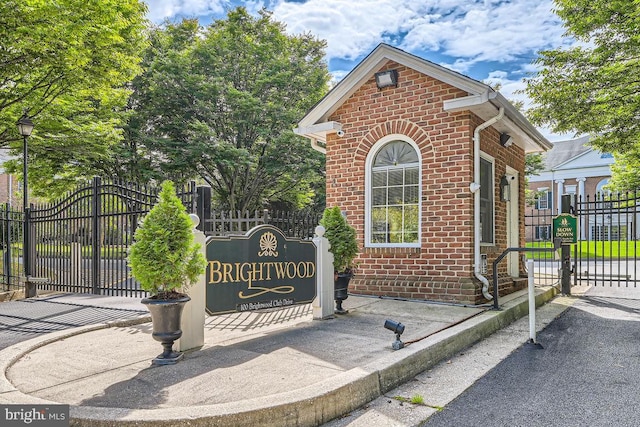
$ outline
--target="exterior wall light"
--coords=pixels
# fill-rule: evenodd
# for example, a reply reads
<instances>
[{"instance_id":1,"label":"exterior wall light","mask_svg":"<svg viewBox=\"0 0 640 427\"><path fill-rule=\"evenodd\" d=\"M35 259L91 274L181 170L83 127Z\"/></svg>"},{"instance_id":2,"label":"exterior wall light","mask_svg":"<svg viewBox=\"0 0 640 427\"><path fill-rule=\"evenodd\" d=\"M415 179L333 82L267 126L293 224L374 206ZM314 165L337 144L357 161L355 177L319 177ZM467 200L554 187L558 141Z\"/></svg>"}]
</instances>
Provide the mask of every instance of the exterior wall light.
<instances>
[{"instance_id":1,"label":"exterior wall light","mask_svg":"<svg viewBox=\"0 0 640 427\"><path fill-rule=\"evenodd\" d=\"M376 73L375 75L376 83L378 89L382 89L386 87L392 86L397 87L398 83L398 74L397 70L393 69L394 70L388 70Z\"/></svg>"},{"instance_id":2,"label":"exterior wall light","mask_svg":"<svg viewBox=\"0 0 640 427\"><path fill-rule=\"evenodd\" d=\"M509 177L506 175L501 178L500 183L500 192L501 200L504 201L510 201L510 182Z\"/></svg>"}]
</instances>

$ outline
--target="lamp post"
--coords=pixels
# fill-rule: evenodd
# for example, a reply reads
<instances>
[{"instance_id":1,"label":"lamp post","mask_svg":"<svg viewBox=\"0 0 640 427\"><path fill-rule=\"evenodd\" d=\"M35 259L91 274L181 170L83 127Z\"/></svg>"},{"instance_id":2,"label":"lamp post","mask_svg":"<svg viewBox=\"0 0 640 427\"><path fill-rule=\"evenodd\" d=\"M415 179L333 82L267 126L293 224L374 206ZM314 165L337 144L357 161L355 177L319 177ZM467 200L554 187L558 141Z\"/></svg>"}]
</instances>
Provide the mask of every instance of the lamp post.
<instances>
[{"instance_id":1,"label":"lamp post","mask_svg":"<svg viewBox=\"0 0 640 427\"><path fill-rule=\"evenodd\" d=\"M35 288L28 282L30 274L30 261L28 253L30 249L29 242L29 233L30 233L28 221L28 175L27 152L28 148L27 141L32 132L34 125L27 113L25 112L17 123L18 130L23 139L23 206L24 216L23 239L23 263L25 278L25 297L32 297L36 295Z\"/></svg>"}]
</instances>

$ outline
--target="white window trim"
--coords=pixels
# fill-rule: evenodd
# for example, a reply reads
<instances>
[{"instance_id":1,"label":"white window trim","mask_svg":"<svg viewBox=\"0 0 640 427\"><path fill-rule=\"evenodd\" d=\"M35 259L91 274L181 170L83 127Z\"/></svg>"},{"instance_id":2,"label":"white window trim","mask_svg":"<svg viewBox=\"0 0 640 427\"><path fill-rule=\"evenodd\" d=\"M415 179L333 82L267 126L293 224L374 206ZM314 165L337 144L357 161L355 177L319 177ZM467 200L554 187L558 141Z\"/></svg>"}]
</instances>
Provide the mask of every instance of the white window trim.
<instances>
[{"instance_id":1,"label":"white window trim","mask_svg":"<svg viewBox=\"0 0 640 427\"><path fill-rule=\"evenodd\" d=\"M422 158L420 150L417 144L410 138L405 135L399 134L392 134L384 137L377 141L372 147L367 155L365 166L365 247L383 247L394 248L398 247L409 248L421 248L422 224ZM419 169L418 186L419 191L418 206L418 241L415 243L371 243L371 206L372 192L371 183L372 179L371 172L374 160L376 155L383 146L388 143L397 140L409 143L414 149L418 156L418 165Z\"/></svg>"},{"instance_id":2,"label":"white window trim","mask_svg":"<svg viewBox=\"0 0 640 427\"><path fill-rule=\"evenodd\" d=\"M538 205L537 209L540 210L548 210L552 208L550 207L548 202L549 196L549 192L548 188L545 187L544 189L538 189L539 194L538 201ZM542 207L542 201L544 201L544 207Z\"/></svg>"},{"instance_id":3,"label":"white window trim","mask_svg":"<svg viewBox=\"0 0 640 427\"><path fill-rule=\"evenodd\" d=\"M491 217L491 221L493 226L493 242L485 242L481 241L479 246L495 246L496 236L495 210L496 206L495 185L495 158L486 153L481 151L479 156L486 161L490 162L492 166L491 186L493 198ZM478 228L481 224L477 224Z\"/></svg>"}]
</instances>

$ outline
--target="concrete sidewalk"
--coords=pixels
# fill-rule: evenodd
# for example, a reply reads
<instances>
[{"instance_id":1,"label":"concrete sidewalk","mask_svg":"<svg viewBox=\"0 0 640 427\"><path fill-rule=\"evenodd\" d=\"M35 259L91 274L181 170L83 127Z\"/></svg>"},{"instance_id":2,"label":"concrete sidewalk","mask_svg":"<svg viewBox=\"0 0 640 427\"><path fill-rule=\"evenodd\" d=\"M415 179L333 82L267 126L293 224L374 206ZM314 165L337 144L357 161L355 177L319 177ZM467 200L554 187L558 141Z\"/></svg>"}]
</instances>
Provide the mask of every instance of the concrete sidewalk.
<instances>
[{"instance_id":1,"label":"concrete sidewalk","mask_svg":"<svg viewBox=\"0 0 640 427\"><path fill-rule=\"evenodd\" d=\"M95 426L131 425L142 426L169 425L209 426L317 426L356 409L528 313L526 290L500 299L501 311L484 308L350 296L344 305L350 313L330 320L312 321L310 305L291 307L277 311L245 312L207 318L204 348L186 353L184 360L173 366L152 366L150 362L163 348L151 338L151 324L145 318L119 321L51 333L10 347L0 352L0 363L4 376L0 377L0 403L46 404L59 403L71 405L72 425ZM394 334L382 327L386 318L401 322L407 327L401 338L408 346L393 352ZM556 294L555 288L537 288L538 306Z\"/></svg>"}]
</instances>

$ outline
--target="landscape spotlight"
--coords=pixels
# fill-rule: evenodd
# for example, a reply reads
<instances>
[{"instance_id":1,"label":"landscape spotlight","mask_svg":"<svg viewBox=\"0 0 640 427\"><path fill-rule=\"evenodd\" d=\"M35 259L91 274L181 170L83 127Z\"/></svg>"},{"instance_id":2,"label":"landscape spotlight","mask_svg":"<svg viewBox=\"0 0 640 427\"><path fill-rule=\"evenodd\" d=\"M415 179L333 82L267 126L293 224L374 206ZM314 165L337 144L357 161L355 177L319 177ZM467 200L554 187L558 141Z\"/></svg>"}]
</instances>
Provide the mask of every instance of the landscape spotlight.
<instances>
[{"instance_id":1,"label":"landscape spotlight","mask_svg":"<svg viewBox=\"0 0 640 427\"><path fill-rule=\"evenodd\" d=\"M404 332L405 327L402 323L391 320L385 320L384 327L389 330L390 330L396 334L396 341L392 345L392 350L398 350L404 347L404 343L400 339L401 334Z\"/></svg>"}]
</instances>

